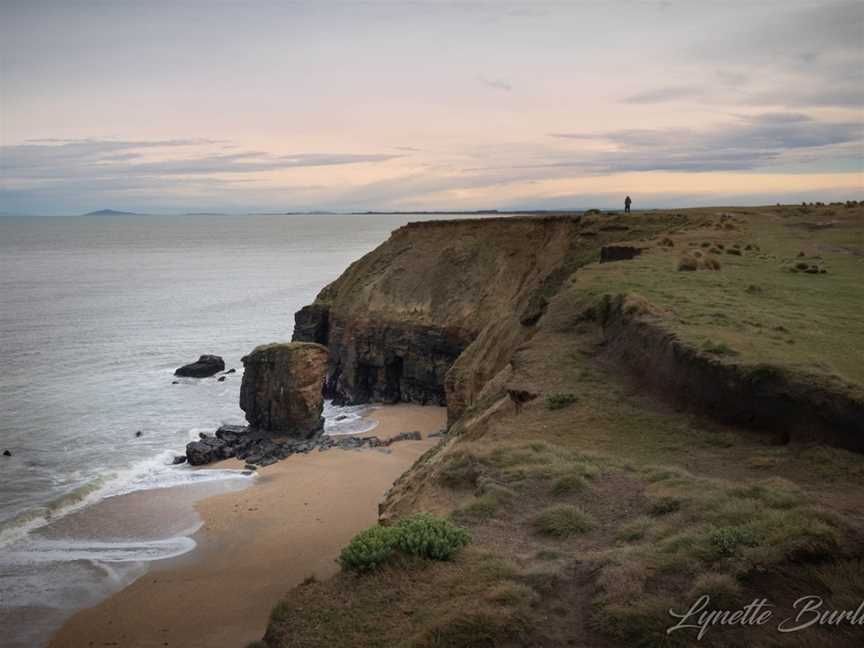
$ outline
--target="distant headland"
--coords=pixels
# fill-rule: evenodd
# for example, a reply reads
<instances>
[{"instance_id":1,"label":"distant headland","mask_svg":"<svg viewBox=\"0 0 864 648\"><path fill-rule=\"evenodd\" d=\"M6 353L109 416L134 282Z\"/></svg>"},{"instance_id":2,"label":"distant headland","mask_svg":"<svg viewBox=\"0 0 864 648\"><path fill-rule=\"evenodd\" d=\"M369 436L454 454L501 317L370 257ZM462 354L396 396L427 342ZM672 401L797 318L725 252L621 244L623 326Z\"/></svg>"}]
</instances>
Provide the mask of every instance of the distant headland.
<instances>
[{"instance_id":1,"label":"distant headland","mask_svg":"<svg viewBox=\"0 0 864 648\"><path fill-rule=\"evenodd\" d=\"M121 211L117 210L109 209L101 209L83 214L83 216L122 216L139 215L135 212Z\"/></svg>"}]
</instances>

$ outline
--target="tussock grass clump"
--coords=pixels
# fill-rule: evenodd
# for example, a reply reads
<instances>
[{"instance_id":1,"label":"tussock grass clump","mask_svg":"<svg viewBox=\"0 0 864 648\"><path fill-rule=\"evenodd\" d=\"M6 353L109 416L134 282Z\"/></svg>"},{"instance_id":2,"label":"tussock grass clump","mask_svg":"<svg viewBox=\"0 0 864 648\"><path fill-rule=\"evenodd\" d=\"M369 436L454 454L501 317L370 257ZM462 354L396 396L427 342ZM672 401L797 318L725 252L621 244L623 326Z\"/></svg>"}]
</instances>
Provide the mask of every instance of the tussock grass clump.
<instances>
[{"instance_id":1,"label":"tussock grass clump","mask_svg":"<svg viewBox=\"0 0 864 648\"><path fill-rule=\"evenodd\" d=\"M684 254L678 259L677 271L694 271L698 270L699 265L698 260L696 257L690 254Z\"/></svg>"},{"instance_id":2,"label":"tussock grass clump","mask_svg":"<svg viewBox=\"0 0 864 648\"><path fill-rule=\"evenodd\" d=\"M679 257L677 268L678 271L696 271L702 269L716 271L721 269L721 264L717 259L709 256L703 255L700 250L686 252Z\"/></svg>"},{"instance_id":3,"label":"tussock grass clump","mask_svg":"<svg viewBox=\"0 0 864 648\"><path fill-rule=\"evenodd\" d=\"M454 519L462 522L473 521L482 521L492 518L498 510L501 503L501 499L493 493L488 493L477 497L458 509L453 513Z\"/></svg>"},{"instance_id":4,"label":"tussock grass clump","mask_svg":"<svg viewBox=\"0 0 864 648\"><path fill-rule=\"evenodd\" d=\"M469 487L474 488L481 473L480 463L477 456L470 452L464 451L459 451L451 454L443 463L437 474L438 481L443 485L450 488Z\"/></svg>"},{"instance_id":5,"label":"tussock grass clump","mask_svg":"<svg viewBox=\"0 0 864 648\"><path fill-rule=\"evenodd\" d=\"M564 538L588 531L595 526L595 521L590 515L576 506L565 504L548 506L535 518L534 525L540 533L560 538Z\"/></svg>"},{"instance_id":6,"label":"tussock grass clump","mask_svg":"<svg viewBox=\"0 0 864 648\"><path fill-rule=\"evenodd\" d=\"M580 492L586 489L588 485L586 480L582 475L576 474L570 474L559 477L553 482L551 491L555 495L563 495Z\"/></svg>"},{"instance_id":7,"label":"tussock grass clump","mask_svg":"<svg viewBox=\"0 0 864 648\"><path fill-rule=\"evenodd\" d=\"M618 539L625 542L634 542L643 539L646 535L654 526L654 521L648 517L642 516L623 526L619 530L617 536Z\"/></svg>"},{"instance_id":8,"label":"tussock grass clump","mask_svg":"<svg viewBox=\"0 0 864 648\"><path fill-rule=\"evenodd\" d=\"M719 271L722 267L719 261L712 257L706 257L703 261L703 268L714 271Z\"/></svg>"},{"instance_id":9,"label":"tussock grass clump","mask_svg":"<svg viewBox=\"0 0 864 648\"><path fill-rule=\"evenodd\" d=\"M546 409L553 410L561 409L577 401L577 399L575 395L571 393L555 393L546 397L545 401Z\"/></svg>"},{"instance_id":10,"label":"tussock grass clump","mask_svg":"<svg viewBox=\"0 0 864 648\"><path fill-rule=\"evenodd\" d=\"M661 516L670 514L679 511L682 506L682 500L675 497L661 497L655 501L650 507L649 511L652 516Z\"/></svg>"},{"instance_id":11,"label":"tussock grass clump","mask_svg":"<svg viewBox=\"0 0 864 648\"><path fill-rule=\"evenodd\" d=\"M374 570L398 552L410 556L433 560L449 560L470 541L470 537L466 531L445 519L426 513L419 513L403 519L396 526L390 527L377 526L371 527L357 534L342 551L338 560L343 569L353 571L362 572Z\"/></svg>"}]
</instances>

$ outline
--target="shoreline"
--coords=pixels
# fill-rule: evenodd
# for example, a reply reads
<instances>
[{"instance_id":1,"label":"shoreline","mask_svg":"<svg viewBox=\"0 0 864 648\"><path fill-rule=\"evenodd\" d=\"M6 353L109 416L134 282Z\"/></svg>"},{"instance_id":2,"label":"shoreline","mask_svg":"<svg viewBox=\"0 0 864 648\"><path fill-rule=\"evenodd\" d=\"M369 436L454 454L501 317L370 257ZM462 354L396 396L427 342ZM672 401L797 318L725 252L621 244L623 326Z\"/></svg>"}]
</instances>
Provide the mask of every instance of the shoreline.
<instances>
[{"instance_id":1,"label":"shoreline","mask_svg":"<svg viewBox=\"0 0 864 648\"><path fill-rule=\"evenodd\" d=\"M53 648L76 648L89 645L222 647L244 645L263 636L271 609L285 592L310 576L323 580L337 571L336 556L353 535L377 521L377 505L391 485L424 452L437 441L427 436L446 426L446 408L402 404L391 406L373 406L365 415L378 423L369 433L383 438L414 430L421 431L424 440L395 443L384 452L380 449L315 451L307 455L295 455L258 471L259 477L246 489L204 497L194 504L202 525L192 536L198 546L190 552L177 557L151 563L146 574L93 607L80 610L65 622L49 644ZM232 459L212 465L217 468L242 468L242 462Z\"/></svg>"}]
</instances>

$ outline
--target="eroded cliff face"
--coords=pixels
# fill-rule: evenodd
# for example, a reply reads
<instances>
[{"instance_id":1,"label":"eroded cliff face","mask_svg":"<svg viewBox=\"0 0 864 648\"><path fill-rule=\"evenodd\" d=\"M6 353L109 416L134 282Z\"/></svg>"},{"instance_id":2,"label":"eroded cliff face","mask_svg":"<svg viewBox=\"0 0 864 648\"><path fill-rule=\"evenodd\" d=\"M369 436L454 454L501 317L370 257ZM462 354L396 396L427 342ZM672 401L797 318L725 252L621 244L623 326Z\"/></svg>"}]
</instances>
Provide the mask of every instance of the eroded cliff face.
<instances>
[{"instance_id":1,"label":"eroded cliff face","mask_svg":"<svg viewBox=\"0 0 864 648\"><path fill-rule=\"evenodd\" d=\"M629 237L656 227L656 219L647 216L637 232L614 217L596 218L569 216L519 217L413 223L396 230L386 242L350 266L341 277L321 291L315 302L296 313L294 339L327 345L329 354L325 396L354 403L373 401L448 405L450 421L456 420L491 378L505 368L514 350L531 336L550 298L579 265L596 260L602 243Z\"/></svg>"},{"instance_id":2,"label":"eroded cliff face","mask_svg":"<svg viewBox=\"0 0 864 648\"><path fill-rule=\"evenodd\" d=\"M512 312L524 306L554 268L578 245L579 219L569 218L537 219L523 218L449 221L410 224L395 231L385 243L350 266L344 274L320 293L315 303L297 312L294 339L326 344L330 353L325 395L351 402L381 401L447 404L446 375L458 357L489 324L511 317Z\"/></svg>"}]
</instances>

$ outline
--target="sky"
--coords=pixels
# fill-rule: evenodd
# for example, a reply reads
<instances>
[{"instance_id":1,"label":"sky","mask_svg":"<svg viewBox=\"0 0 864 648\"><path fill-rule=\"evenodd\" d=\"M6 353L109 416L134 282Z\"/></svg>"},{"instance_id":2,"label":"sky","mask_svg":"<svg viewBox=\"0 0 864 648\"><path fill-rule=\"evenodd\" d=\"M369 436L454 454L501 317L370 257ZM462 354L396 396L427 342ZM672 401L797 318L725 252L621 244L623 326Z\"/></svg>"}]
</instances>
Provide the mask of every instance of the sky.
<instances>
[{"instance_id":1,"label":"sky","mask_svg":"<svg viewBox=\"0 0 864 648\"><path fill-rule=\"evenodd\" d=\"M490 2L304 2L0 0L0 213L67 214L107 208L148 213L349 210L497 209L619 207L628 193L637 208L864 199L864 2L805 0Z\"/></svg>"}]
</instances>

